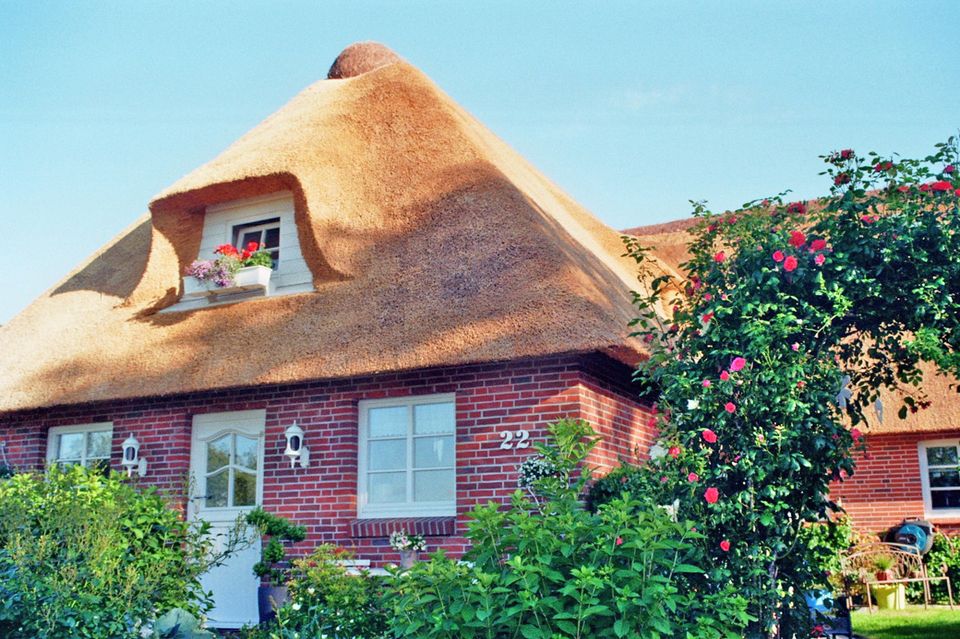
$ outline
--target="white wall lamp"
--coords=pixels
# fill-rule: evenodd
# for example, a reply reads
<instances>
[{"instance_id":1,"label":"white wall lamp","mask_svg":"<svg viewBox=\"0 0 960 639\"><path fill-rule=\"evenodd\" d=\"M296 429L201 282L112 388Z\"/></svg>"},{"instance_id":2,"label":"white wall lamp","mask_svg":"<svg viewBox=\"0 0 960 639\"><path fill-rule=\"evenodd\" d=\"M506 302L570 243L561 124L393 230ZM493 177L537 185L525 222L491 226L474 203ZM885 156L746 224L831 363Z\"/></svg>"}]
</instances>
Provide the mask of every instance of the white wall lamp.
<instances>
[{"instance_id":1,"label":"white wall lamp","mask_svg":"<svg viewBox=\"0 0 960 639\"><path fill-rule=\"evenodd\" d=\"M295 468L298 462L301 468L305 468L309 467L309 449L303 445L304 439L304 432L295 422L285 430L286 444L286 449L284 453L291 460L291 468Z\"/></svg>"},{"instance_id":2,"label":"white wall lamp","mask_svg":"<svg viewBox=\"0 0 960 639\"><path fill-rule=\"evenodd\" d=\"M146 459L139 456L140 442L131 434L122 444L122 466L126 468L128 477L131 477L135 470L139 477L145 477L147 470L147 463Z\"/></svg>"}]
</instances>

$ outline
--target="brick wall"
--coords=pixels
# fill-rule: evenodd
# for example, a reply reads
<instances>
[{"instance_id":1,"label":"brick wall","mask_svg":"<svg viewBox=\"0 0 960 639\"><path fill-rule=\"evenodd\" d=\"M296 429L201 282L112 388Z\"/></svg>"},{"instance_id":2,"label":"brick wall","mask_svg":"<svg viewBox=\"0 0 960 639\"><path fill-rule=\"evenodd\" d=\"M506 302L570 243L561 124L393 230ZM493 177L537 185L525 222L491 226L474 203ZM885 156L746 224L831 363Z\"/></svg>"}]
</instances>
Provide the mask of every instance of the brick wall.
<instances>
[{"instance_id":1,"label":"brick wall","mask_svg":"<svg viewBox=\"0 0 960 639\"><path fill-rule=\"evenodd\" d=\"M0 434L10 462L19 468L40 468L45 458L47 431L52 426L108 421L113 423L113 464L119 468L120 444L131 433L141 441L141 455L149 460L148 476L140 481L162 487L182 507L190 469L190 439L193 414L265 408L264 508L308 526L308 539L295 550L304 553L318 543L331 542L353 549L361 559L370 559L374 565L400 559L388 548L384 523L356 522L358 400L456 392L457 430L457 516L454 521L432 518L405 521L403 525L424 531L430 551L440 546L456 554L464 551L464 516L476 503L504 499L516 488L516 467L534 449L502 450L501 430L528 430L532 440L543 440L545 423L565 416L587 418L606 438L590 463L609 467L620 456L632 458L636 446L646 449L652 441L649 410L638 401L629 383L629 370L604 357L567 357L381 375L347 380L272 386L26 412L0 417ZM295 419L306 432L306 443L311 451L311 467L292 469L284 454L284 429Z\"/></svg>"},{"instance_id":2,"label":"brick wall","mask_svg":"<svg viewBox=\"0 0 960 639\"><path fill-rule=\"evenodd\" d=\"M854 475L843 482L835 482L830 490L833 500L840 500L857 528L871 532L883 531L909 517L925 518L919 462L918 443L922 441L955 438L960 438L960 430L942 433L904 433L867 435L867 452L857 455L857 469ZM943 531L960 532L960 518L933 518L933 522Z\"/></svg>"}]
</instances>

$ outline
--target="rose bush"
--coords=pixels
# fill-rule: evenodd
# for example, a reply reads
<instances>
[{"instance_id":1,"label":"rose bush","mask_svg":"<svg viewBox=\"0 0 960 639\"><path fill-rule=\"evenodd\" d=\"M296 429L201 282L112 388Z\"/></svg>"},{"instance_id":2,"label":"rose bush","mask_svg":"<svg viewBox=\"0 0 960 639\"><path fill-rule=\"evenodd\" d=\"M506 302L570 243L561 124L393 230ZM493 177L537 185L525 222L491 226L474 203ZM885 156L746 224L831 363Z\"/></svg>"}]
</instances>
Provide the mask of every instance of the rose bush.
<instances>
[{"instance_id":1,"label":"rose bush","mask_svg":"<svg viewBox=\"0 0 960 639\"><path fill-rule=\"evenodd\" d=\"M855 471L851 453L865 441L855 426L869 409L882 414L877 391L884 386L905 393L899 416L929 405L922 392L922 361L955 375L960 368L960 218L958 211L957 143L953 138L920 160L861 156L849 149L825 156L832 192L815 203L785 202L782 195L753 202L734 212L716 216L697 203L685 281L656 278L649 290L635 295L640 314L634 325L652 352L636 377L659 395L658 416L662 447L671 452L650 464L627 484L650 492L660 504L678 503L680 517L700 522L714 563L712 579L727 580L748 597L756 623L749 633L758 636L809 632L809 618L802 596L805 590L825 583L826 576L809 544L800 543L805 527L840 510L829 498L829 483L847 478ZM645 270L649 252L634 238L625 238L629 252Z\"/></svg>"}]
</instances>

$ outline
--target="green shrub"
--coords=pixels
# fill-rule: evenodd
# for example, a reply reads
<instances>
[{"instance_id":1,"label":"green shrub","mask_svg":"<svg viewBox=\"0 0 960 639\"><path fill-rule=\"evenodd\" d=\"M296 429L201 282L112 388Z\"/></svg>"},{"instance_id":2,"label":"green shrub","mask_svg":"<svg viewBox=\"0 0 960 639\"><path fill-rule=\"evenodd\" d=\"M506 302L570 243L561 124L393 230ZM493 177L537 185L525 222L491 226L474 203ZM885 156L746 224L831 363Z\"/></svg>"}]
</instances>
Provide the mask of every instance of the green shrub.
<instances>
[{"instance_id":1,"label":"green shrub","mask_svg":"<svg viewBox=\"0 0 960 639\"><path fill-rule=\"evenodd\" d=\"M923 557L928 576L933 577L945 574L950 578L954 591L955 603L957 599L957 587L960 582L960 536L948 535L938 532L934 536L933 544L930 551ZM946 582L933 582L931 586L931 596L939 603L948 603ZM922 599L922 588L916 587L910 589L912 594L916 596L918 600ZM946 573L942 572L945 567Z\"/></svg>"},{"instance_id":2,"label":"green shrub","mask_svg":"<svg viewBox=\"0 0 960 639\"><path fill-rule=\"evenodd\" d=\"M549 427L555 443L537 448L556 471L536 479L529 496L517 490L507 510L494 503L474 509L466 536L473 545L462 562L451 561L441 551L408 571L395 573L386 590L390 636L413 639L494 638L552 639L556 637L683 637L687 638L738 637L748 621L745 602L724 580L722 570L709 564L703 538L689 521L676 522L664 508L623 494L591 512L578 499L591 474L581 464L597 441L591 428L582 421L563 420Z\"/></svg>"},{"instance_id":3,"label":"green shrub","mask_svg":"<svg viewBox=\"0 0 960 639\"><path fill-rule=\"evenodd\" d=\"M261 536L266 537L267 541L263 545L261 553L261 560L254 564L253 571L255 575L277 585L284 583L287 577L286 545L305 540L307 529L303 526L294 524L286 518L266 511L258 507L247 514L245 520L247 524L255 527Z\"/></svg>"},{"instance_id":4,"label":"green shrub","mask_svg":"<svg viewBox=\"0 0 960 639\"><path fill-rule=\"evenodd\" d=\"M363 572L353 575L343 563L353 557L344 549L326 544L320 546L308 557L295 560L290 572L290 602L278 612L277 627L284 631L278 636L314 637L372 639L384 637L387 625L386 618L382 605L383 587L382 580Z\"/></svg>"},{"instance_id":5,"label":"green shrub","mask_svg":"<svg viewBox=\"0 0 960 639\"><path fill-rule=\"evenodd\" d=\"M9 639L115 638L140 637L139 630L162 613L177 607L195 615L209 607L209 595L202 589L198 578L211 564L207 526L191 527L152 489L138 491L115 474L105 478L100 472L74 467L67 470L51 469L47 475L18 474L0 484L0 636Z\"/></svg>"}]
</instances>

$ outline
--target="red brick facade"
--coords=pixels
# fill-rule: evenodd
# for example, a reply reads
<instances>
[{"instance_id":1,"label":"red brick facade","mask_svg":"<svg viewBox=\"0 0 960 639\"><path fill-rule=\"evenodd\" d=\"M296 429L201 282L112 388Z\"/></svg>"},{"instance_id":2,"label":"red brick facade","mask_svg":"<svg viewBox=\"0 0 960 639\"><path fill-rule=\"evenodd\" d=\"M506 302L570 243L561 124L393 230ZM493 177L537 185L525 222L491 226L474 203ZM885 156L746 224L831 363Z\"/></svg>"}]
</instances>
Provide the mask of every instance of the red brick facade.
<instances>
[{"instance_id":1,"label":"red brick facade","mask_svg":"<svg viewBox=\"0 0 960 639\"><path fill-rule=\"evenodd\" d=\"M855 474L842 483L835 483L831 490L832 499L840 501L851 517L853 523L858 529L869 532L882 532L910 517L925 518L918 445L922 441L960 438L960 430L942 433L912 433L876 434L867 436L867 452L857 456L857 469ZM960 519L955 517L945 518L934 517L930 520L941 530L947 532L960 532Z\"/></svg>"},{"instance_id":2,"label":"red brick facade","mask_svg":"<svg viewBox=\"0 0 960 639\"><path fill-rule=\"evenodd\" d=\"M353 549L361 559L370 559L374 565L399 559L387 546L388 529L400 523L357 519L358 400L444 393L456 393L457 449L457 517L408 519L402 524L427 534L429 551L441 547L458 554L464 550L464 516L476 503L503 499L516 488L516 466L534 449L502 450L501 430L528 430L533 441L543 440L545 424L565 416L588 420L605 439L590 462L608 468L619 457L634 458L636 449L645 453L653 439L649 409L636 399L628 369L602 356L568 357L408 372L344 380L261 387L25 412L0 417L0 440L5 441L9 462L19 468L40 468L44 462L49 427L98 422L113 422L113 465L119 469L120 443L131 433L141 441L141 455L149 460L148 474L142 481L169 491L182 506L189 473L192 419L195 414L256 409L266 409L263 507L308 526L308 538L297 550L304 553L318 543L331 542ZM292 469L284 454L284 430L295 419L306 432L306 442L311 451L311 467Z\"/></svg>"}]
</instances>

